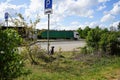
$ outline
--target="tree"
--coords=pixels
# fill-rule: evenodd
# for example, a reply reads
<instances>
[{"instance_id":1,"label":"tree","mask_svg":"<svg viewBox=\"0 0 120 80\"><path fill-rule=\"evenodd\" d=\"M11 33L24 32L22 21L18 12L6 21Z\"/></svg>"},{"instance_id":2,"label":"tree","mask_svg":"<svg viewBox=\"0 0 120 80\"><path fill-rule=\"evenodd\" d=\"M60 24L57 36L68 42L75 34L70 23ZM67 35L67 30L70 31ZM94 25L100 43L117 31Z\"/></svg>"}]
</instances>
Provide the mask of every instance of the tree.
<instances>
[{"instance_id":1,"label":"tree","mask_svg":"<svg viewBox=\"0 0 120 80\"><path fill-rule=\"evenodd\" d=\"M87 36L89 31L92 29L88 27L90 26L86 26L82 33L84 39L86 39Z\"/></svg>"},{"instance_id":2,"label":"tree","mask_svg":"<svg viewBox=\"0 0 120 80\"><path fill-rule=\"evenodd\" d=\"M107 28L106 28L102 30L102 33L106 33L109 32Z\"/></svg>"},{"instance_id":3,"label":"tree","mask_svg":"<svg viewBox=\"0 0 120 80\"><path fill-rule=\"evenodd\" d=\"M100 42L100 46L102 47L100 47L102 50L103 51L106 53L110 54L111 55L115 55L119 53L120 49L119 45L120 47L120 41L119 41L117 36L116 33L112 33L114 32L110 33L106 33L102 34Z\"/></svg>"},{"instance_id":4,"label":"tree","mask_svg":"<svg viewBox=\"0 0 120 80\"><path fill-rule=\"evenodd\" d=\"M91 29L88 33L88 34L86 38L87 47L85 47L85 50L89 50L85 52L89 52L91 51L88 51L92 49L92 53L95 52L99 53L97 52L99 51L103 51L101 52L107 53L111 55L120 55L119 53L120 51L120 40L117 38L119 37L118 32L112 31L108 31L108 29L104 29L102 30L101 28L97 27L93 29Z\"/></svg>"},{"instance_id":5,"label":"tree","mask_svg":"<svg viewBox=\"0 0 120 80\"><path fill-rule=\"evenodd\" d=\"M80 35L81 38L86 39L86 37L88 34L88 32L92 29L88 27L90 26L86 26L85 29L81 30L83 29L80 28L77 30Z\"/></svg>"},{"instance_id":6,"label":"tree","mask_svg":"<svg viewBox=\"0 0 120 80\"><path fill-rule=\"evenodd\" d=\"M99 44L100 47L102 51L106 53L107 51L107 46L109 43L108 44L108 39L109 33L103 33L101 36L101 38Z\"/></svg>"},{"instance_id":7,"label":"tree","mask_svg":"<svg viewBox=\"0 0 120 80\"><path fill-rule=\"evenodd\" d=\"M116 28L113 26L111 26L110 29L110 31L116 31Z\"/></svg>"},{"instance_id":8,"label":"tree","mask_svg":"<svg viewBox=\"0 0 120 80\"><path fill-rule=\"evenodd\" d=\"M26 20L25 22L24 16L23 18L22 14L21 15L20 13L16 15L20 18L18 19L13 20L16 21L12 23L16 26L16 27L20 25L21 25L26 28L26 34L27 38L31 33L31 36L33 36L35 32L35 28L36 26L40 21L40 19L38 15L36 19L34 20L36 21L32 21L31 18L28 24ZM28 50L29 51L28 54L31 60L32 65L33 64L37 64L37 63L33 58L30 48L30 43L27 41L25 41L25 46ZM37 35L37 34L36 33L36 35ZM28 42L28 43L27 44L27 42Z\"/></svg>"},{"instance_id":9,"label":"tree","mask_svg":"<svg viewBox=\"0 0 120 80\"><path fill-rule=\"evenodd\" d=\"M96 28L89 31L87 36L86 41L88 46L94 48L96 50L98 50L99 46L99 44L101 33L102 32L100 28L98 27L96 27Z\"/></svg>"},{"instance_id":10,"label":"tree","mask_svg":"<svg viewBox=\"0 0 120 80\"><path fill-rule=\"evenodd\" d=\"M26 31L25 31L26 32L26 39L32 39L35 33L37 32L35 30L36 30L36 26L40 22L40 17L37 15L36 19L33 21L30 19L28 17L29 21L27 20L27 21L25 19L22 14L19 13L19 14L17 14L18 18L16 18L11 21L13 23L13 26L18 27L18 26L24 27ZM13 22L13 21L15 21ZM37 35L37 34L36 34ZM37 37L37 36L36 36Z\"/></svg>"},{"instance_id":11,"label":"tree","mask_svg":"<svg viewBox=\"0 0 120 80\"><path fill-rule=\"evenodd\" d=\"M40 39L41 39L41 35L43 31L44 33L45 29L41 29L43 30L37 30L37 38Z\"/></svg>"},{"instance_id":12,"label":"tree","mask_svg":"<svg viewBox=\"0 0 120 80\"><path fill-rule=\"evenodd\" d=\"M83 38L82 33L83 30L80 28L76 31L78 32L80 37Z\"/></svg>"},{"instance_id":13,"label":"tree","mask_svg":"<svg viewBox=\"0 0 120 80\"><path fill-rule=\"evenodd\" d=\"M120 21L119 24L118 23L117 27L120 32Z\"/></svg>"},{"instance_id":14,"label":"tree","mask_svg":"<svg viewBox=\"0 0 120 80\"><path fill-rule=\"evenodd\" d=\"M24 72L23 58L21 56L18 52L18 48L17 47L21 44L22 40L22 39L18 33L14 30L10 29L5 29L7 30L0 30L0 79L3 80L12 80L12 79L17 77L23 74Z\"/></svg>"}]
</instances>

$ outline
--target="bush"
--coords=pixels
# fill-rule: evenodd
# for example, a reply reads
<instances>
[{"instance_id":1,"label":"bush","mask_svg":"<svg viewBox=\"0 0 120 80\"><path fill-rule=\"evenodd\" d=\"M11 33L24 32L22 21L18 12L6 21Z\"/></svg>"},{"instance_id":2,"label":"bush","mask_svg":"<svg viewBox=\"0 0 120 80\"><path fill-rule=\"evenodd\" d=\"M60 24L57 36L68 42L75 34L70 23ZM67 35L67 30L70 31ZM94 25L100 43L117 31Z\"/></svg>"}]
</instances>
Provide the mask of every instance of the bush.
<instances>
[{"instance_id":1,"label":"bush","mask_svg":"<svg viewBox=\"0 0 120 80\"><path fill-rule=\"evenodd\" d=\"M88 34L88 32L92 29L88 27L90 26L86 26L85 29L81 30L83 29L80 28L77 30L79 34L80 37L84 39L86 39L86 37Z\"/></svg>"},{"instance_id":2,"label":"bush","mask_svg":"<svg viewBox=\"0 0 120 80\"><path fill-rule=\"evenodd\" d=\"M45 50L40 47L40 45L35 44L31 46L25 46L25 47L21 49L21 53L24 58L24 60L29 60L32 65L38 65L43 62L47 62L45 63L52 62L55 58L54 57L47 54Z\"/></svg>"},{"instance_id":3,"label":"bush","mask_svg":"<svg viewBox=\"0 0 120 80\"><path fill-rule=\"evenodd\" d=\"M107 42L109 34L107 33L103 33L101 36L101 38L99 44L100 47L103 52L107 52L107 50L108 40Z\"/></svg>"},{"instance_id":4,"label":"bush","mask_svg":"<svg viewBox=\"0 0 120 80\"><path fill-rule=\"evenodd\" d=\"M5 29L7 30L0 30L0 79L3 80L10 80L8 79L12 80L12 79L17 77L23 74L24 69L23 60L21 56L18 52L18 48L17 48L20 44L22 41L22 39L15 30L9 29Z\"/></svg>"},{"instance_id":5,"label":"bush","mask_svg":"<svg viewBox=\"0 0 120 80\"><path fill-rule=\"evenodd\" d=\"M117 32L111 32L106 30L108 29L105 29L103 30L98 27L96 27L96 28L91 30L91 31L88 32L87 39L86 40L88 49L83 49L86 50L87 53L89 50L89 48L92 48L95 54L96 53L100 53L100 51L103 53L107 53L111 55L116 55L117 54L118 56L120 49L120 41L118 39L119 36Z\"/></svg>"},{"instance_id":6,"label":"bush","mask_svg":"<svg viewBox=\"0 0 120 80\"><path fill-rule=\"evenodd\" d=\"M100 48L101 48L103 52L113 55L118 54L120 50L119 45L120 47L120 41L119 41L117 36L116 33L104 33L103 35L102 33L101 39L99 43L100 43Z\"/></svg>"},{"instance_id":7,"label":"bush","mask_svg":"<svg viewBox=\"0 0 120 80\"><path fill-rule=\"evenodd\" d=\"M86 41L88 46L94 48L96 49L94 50L98 50L99 46L99 44L101 33L101 28L100 30L98 26L97 28L93 29L90 31L88 33Z\"/></svg>"}]
</instances>

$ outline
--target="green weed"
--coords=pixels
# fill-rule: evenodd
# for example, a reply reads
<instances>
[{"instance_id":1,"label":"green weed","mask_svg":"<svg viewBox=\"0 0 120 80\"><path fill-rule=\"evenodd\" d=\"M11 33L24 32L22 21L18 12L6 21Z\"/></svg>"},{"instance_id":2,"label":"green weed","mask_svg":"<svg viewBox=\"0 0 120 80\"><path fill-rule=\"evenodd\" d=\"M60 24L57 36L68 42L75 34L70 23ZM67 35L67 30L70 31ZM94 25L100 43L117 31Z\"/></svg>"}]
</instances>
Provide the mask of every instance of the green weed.
<instances>
[{"instance_id":1,"label":"green weed","mask_svg":"<svg viewBox=\"0 0 120 80\"><path fill-rule=\"evenodd\" d=\"M63 57L61 57L57 58L51 62L49 63L42 62L38 65L34 66L32 65L26 66L29 67L31 70L32 72L33 73L27 76L28 77L24 76L19 78L19 80L107 80L118 79L120 74L119 71L120 73L120 57L116 56L103 56L91 55L87 54L89 55L84 55L83 57L82 53L79 57L81 59L76 59L75 55L74 55L70 52L63 52L62 51L61 56L65 56ZM57 55L55 56L55 55L52 57L58 57Z\"/></svg>"}]
</instances>

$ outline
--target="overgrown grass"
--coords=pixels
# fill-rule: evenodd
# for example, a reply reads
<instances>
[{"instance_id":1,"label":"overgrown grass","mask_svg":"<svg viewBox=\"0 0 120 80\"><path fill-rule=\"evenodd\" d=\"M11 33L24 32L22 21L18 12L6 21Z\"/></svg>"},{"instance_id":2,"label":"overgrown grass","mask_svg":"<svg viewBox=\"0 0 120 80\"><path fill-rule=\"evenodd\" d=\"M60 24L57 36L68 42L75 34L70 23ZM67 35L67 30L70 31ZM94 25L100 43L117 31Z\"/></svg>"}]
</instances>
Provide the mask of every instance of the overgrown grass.
<instances>
[{"instance_id":1,"label":"overgrown grass","mask_svg":"<svg viewBox=\"0 0 120 80\"><path fill-rule=\"evenodd\" d=\"M31 74L26 76L22 76L16 79L17 80L112 80L114 79L119 80L120 78L120 57L116 56L107 56L91 55L85 55L77 53L69 52L62 52L61 55L57 55L51 56L56 58L55 60L51 62L46 62L48 63L41 61L40 60L39 65L32 65L28 62L26 62L26 68L30 69L32 73Z\"/></svg>"}]
</instances>

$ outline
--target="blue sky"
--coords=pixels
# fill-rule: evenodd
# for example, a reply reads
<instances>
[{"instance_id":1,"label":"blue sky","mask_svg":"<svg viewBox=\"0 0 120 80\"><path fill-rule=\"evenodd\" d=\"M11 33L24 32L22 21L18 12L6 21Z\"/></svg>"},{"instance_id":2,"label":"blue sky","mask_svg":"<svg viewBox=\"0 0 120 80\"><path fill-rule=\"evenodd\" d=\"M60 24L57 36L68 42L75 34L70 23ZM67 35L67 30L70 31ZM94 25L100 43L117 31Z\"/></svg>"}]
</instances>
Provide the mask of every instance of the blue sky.
<instances>
[{"instance_id":1,"label":"blue sky","mask_svg":"<svg viewBox=\"0 0 120 80\"><path fill-rule=\"evenodd\" d=\"M53 0L53 14L51 14L50 20L51 24L50 25L50 29L65 30L75 30L79 28L79 27L84 28L86 27L84 26L89 26L92 28L99 26L103 28L107 27L108 29L111 25L112 26L116 27L120 21L120 0ZM47 15L44 14L44 0L0 0L0 7L1 5L0 12L0 23L3 23L4 21L4 13L7 12L13 17L11 18L16 18L15 13L20 13L24 16L27 21L28 19L27 17L29 16L30 19L35 20L36 16L39 15L41 20L36 27L36 28L43 29L47 29ZM10 23L9 25L11 25Z\"/></svg>"}]
</instances>

